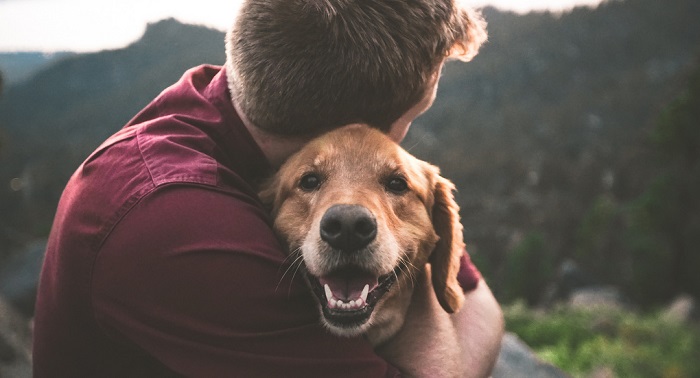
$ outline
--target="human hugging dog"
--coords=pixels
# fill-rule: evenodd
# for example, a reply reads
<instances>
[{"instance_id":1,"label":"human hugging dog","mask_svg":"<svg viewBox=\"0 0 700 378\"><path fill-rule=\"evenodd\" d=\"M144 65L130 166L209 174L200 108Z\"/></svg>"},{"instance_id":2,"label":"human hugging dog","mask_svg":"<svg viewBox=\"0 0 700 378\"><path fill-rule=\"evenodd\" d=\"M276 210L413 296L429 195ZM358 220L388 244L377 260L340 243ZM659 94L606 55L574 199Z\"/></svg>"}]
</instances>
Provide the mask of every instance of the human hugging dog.
<instances>
[{"instance_id":1,"label":"human hugging dog","mask_svg":"<svg viewBox=\"0 0 700 378\"><path fill-rule=\"evenodd\" d=\"M414 157L379 131L363 125L350 125L328 133L312 141L287 161L261 192L261 199L271 206L275 229L291 252L290 261L300 264L308 285L318 301L322 322L332 333L343 336L365 335L375 347L387 340L401 328L417 285L431 285L442 309L450 314L458 310L465 298L457 278L464 247L457 206L452 195L454 184L439 175L438 168ZM418 280L428 263L433 282Z\"/></svg>"}]
</instances>

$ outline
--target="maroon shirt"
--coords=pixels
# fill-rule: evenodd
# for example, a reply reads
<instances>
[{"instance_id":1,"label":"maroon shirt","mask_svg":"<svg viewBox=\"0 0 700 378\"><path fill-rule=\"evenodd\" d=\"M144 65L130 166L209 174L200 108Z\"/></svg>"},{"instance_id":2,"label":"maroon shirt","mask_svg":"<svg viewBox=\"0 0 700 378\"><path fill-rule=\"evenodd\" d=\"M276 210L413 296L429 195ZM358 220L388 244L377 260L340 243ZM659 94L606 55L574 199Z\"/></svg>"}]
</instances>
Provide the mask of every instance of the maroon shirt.
<instances>
[{"instance_id":1,"label":"maroon shirt","mask_svg":"<svg viewBox=\"0 0 700 378\"><path fill-rule=\"evenodd\" d=\"M173 376L173 372L187 376L351 376L355 377L396 376L398 372L377 356L363 338L337 338L320 327L318 309L299 276L291 273L283 277L286 255L271 230L271 222L256 194L256 183L273 172L261 151L242 124L231 103L224 68L203 65L188 71L179 82L167 89L126 126L97 149L72 176L62 196L51 233L41 277L35 317L34 368L35 377ZM465 255L461 280L466 289L473 288L480 277Z\"/></svg>"}]
</instances>

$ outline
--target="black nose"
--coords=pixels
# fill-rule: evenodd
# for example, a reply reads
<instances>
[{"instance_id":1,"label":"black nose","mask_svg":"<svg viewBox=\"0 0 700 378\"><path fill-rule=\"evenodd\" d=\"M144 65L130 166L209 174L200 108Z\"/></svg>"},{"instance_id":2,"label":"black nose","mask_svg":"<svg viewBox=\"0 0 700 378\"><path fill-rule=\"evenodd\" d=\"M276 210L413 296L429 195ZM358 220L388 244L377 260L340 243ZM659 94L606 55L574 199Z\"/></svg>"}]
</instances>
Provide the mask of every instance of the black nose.
<instances>
[{"instance_id":1,"label":"black nose","mask_svg":"<svg viewBox=\"0 0 700 378\"><path fill-rule=\"evenodd\" d=\"M366 246L375 239L377 232L377 228L376 221L371 212L363 206L357 205L334 205L327 210L321 220L320 227L320 234L322 239L334 248L347 252L356 251Z\"/></svg>"}]
</instances>

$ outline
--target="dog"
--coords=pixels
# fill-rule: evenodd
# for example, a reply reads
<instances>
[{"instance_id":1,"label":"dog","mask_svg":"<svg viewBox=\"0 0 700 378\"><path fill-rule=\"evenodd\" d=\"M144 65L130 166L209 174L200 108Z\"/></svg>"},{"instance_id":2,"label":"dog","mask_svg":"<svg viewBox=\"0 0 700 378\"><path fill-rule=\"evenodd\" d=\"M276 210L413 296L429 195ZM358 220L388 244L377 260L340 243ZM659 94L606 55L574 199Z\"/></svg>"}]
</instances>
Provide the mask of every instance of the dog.
<instances>
[{"instance_id":1,"label":"dog","mask_svg":"<svg viewBox=\"0 0 700 378\"><path fill-rule=\"evenodd\" d=\"M462 306L464 295L457 279L464 247L458 206L453 197L454 185L440 175L438 168L411 155L381 132L364 125L350 125L325 134L313 140L286 161L260 192L261 199L270 206L275 230L291 252L290 260L300 263L306 280L318 303L322 322L330 332L342 336L364 335L373 345L378 346L396 334L404 323L412 296L418 285L431 286L442 309L448 313L454 313ZM426 269L430 270L431 281L420 283Z\"/></svg>"}]
</instances>

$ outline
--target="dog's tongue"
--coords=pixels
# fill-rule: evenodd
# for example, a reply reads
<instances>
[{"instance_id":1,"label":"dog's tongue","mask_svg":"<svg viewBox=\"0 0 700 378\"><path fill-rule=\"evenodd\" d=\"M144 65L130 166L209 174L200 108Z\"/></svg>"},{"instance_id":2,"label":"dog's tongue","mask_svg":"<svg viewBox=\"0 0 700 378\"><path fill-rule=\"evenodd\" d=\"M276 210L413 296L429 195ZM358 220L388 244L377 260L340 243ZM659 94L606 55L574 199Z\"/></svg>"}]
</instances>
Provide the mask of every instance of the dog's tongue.
<instances>
[{"instance_id":1,"label":"dog's tongue","mask_svg":"<svg viewBox=\"0 0 700 378\"><path fill-rule=\"evenodd\" d=\"M320 277L319 280L322 286L328 285L334 297L345 301L350 300L354 300L360 297L365 286L369 286L369 291L371 291L378 286L378 277L367 272L355 271L348 271L336 273L326 276Z\"/></svg>"}]
</instances>

